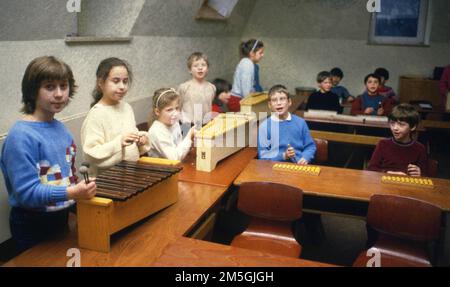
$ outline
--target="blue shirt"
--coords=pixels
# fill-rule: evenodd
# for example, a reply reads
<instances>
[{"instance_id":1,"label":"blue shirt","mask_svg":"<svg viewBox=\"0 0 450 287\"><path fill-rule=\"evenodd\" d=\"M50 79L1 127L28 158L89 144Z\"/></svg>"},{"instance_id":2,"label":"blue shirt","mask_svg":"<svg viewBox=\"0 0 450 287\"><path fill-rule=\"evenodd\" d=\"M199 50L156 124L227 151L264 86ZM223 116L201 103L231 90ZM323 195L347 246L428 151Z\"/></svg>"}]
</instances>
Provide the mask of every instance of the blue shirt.
<instances>
[{"instance_id":1,"label":"blue shirt","mask_svg":"<svg viewBox=\"0 0 450 287\"><path fill-rule=\"evenodd\" d=\"M345 87L341 86L334 86L336 87L332 87L331 92L337 95L338 95L339 98L341 103L342 103L342 101L347 99L350 95L348 91Z\"/></svg>"},{"instance_id":2,"label":"blue shirt","mask_svg":"<svg viewBox=\"0 0 450 287\"><path fill-rule=\"evenodd\" d=\"M385 99L383 95L378 94L375 96L369 96L368 92L366 91L361 95L363 102L363 110L370 107L374 109L373 110L372 115L377 115L377 111L384 100Z\"/></svg>"},{"instance_id":3,"label":"blue shirt","mask_svg":"<svg viewBox=\"0 0 450 287\"><path fill-rule=\"evenodd\" d=\"M282 161L286 161L283 156L284 153L287 149L289 143L295 150L295 161L298 162L303 157L308 163L311 162L314 157L316 150L316 145L310 134L307 124L303 119L295 115L289 114L288 118L281 122L276 116L272 116L261 124L258 131L258 158L263 160Z\"/></svg>"},{"instance_id":4,"label":"blue shirt","mask_svg":"<svg viewBox=\"0 0 450 287\"><path fill-rule=\"evenodd\" d=\"M73 204L74 200L68 200L66 190L68 186L76 183L76 179L74 165L76 148L72 136L61 122L55 120L48 122L18 121L10 130L2 148L0 163L9 197L10 206L46 211L54 211L63 209Z\"/></svg>"},{"instance_id":5,"label":"blue shirt","mask_svg":"<svg viewBox=\"0 0 450 287\"><path fill-rule=\"evenodd\" d=\"M232 92L231 90L232 95L243 98L249 94L256 91L255 88L256 84L255 80L256 70L258 70L255 65L250 59L245 57L241 59L241 60L237 66L234 74L232 88ZM259 74L258 77L258 82L259 80Z\"/></svg>"}]
</instances>

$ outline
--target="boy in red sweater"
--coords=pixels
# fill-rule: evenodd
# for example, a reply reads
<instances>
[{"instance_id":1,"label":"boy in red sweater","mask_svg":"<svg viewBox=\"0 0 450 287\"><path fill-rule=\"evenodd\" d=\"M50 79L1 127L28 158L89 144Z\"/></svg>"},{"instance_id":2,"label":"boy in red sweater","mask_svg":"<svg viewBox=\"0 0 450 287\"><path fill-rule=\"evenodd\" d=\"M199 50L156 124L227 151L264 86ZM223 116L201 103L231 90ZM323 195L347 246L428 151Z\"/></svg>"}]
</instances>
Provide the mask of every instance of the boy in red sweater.
<instances>
[{"instance_id":1,"label":"boy in red sweater","mask_svg":"<svg viewBox=\"0 0 450 287\"><path fill-rule=\"evenodd\" d=\"M368 166L368 170L386 172L390 174L405 175L418 177L427 175L427 156L425 146L412 138L412 133L416 131L419 123L420 115L411 104L401 104L393 108L392 112L389 116L389 122L393 137L388 139L384 139L379 142L376 147Z\"/></svg>"}]
</instances>

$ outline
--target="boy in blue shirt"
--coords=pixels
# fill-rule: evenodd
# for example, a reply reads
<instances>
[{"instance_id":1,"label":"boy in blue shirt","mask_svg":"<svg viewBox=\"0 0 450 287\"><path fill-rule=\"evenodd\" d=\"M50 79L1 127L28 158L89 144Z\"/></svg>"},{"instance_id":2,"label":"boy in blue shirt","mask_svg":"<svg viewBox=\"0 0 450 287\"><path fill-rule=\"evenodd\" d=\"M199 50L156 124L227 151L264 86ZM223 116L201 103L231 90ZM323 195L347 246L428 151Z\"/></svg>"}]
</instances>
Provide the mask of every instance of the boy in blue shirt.
<instances>
[{"instance_id":1,"label":"boy in blue shirt","mask_svg":"<svg viewBox=\"0 0 450 287\"><path fill-rule=\"evenodd\" d=\"M288 110L292 103L289 93L285 87L281 85L275 85L269 91L269 100L268 104L273 114L260 125L258 132L258 158L263 160L282 161L293 162L297 164L305 165L311 162L314 156L316 150L316 146L311 136L307 125L305 121L296 115L291 115Z\"/></svg>"},{"instance_id":2,"label":"boy in blue shirt","mask_svg":"<svg viewBox=\"0 0 450 287\"><path fill-rule=\"evenodd\" d=\"M95 195L96 185L93 181L87 184L83 181L77 184L77 178L75 174L75 156L76 148L72 136L62 123L54 119L55 114L62 111L73 95L76 87L72 72L69 66L63 62L53 57L41 57L33 60L27 67L22 82L23 119L16 122L10 130L2 148L0 164L9 196L9 203L12 207L10 214L10 227L12 236L18 252L25 250L59 231L64 230L67 226L69 208L75 203L73 199L89 199Z\"/></svg>"},{"instance_id":3,"label":"boy in blue shirt","mask_svg":"<svg viewBox=\"0 0 450 287\"><path fill-rule=\"evenodd\" d=\"M340 68L336 67L337 68L333 68L330 72L332 85L331 92L337 95L341 104L353 102L355 98L351 96L347 89L343 86L339 85L344 76L343 72Z\"/></svg>"}]
</instances>

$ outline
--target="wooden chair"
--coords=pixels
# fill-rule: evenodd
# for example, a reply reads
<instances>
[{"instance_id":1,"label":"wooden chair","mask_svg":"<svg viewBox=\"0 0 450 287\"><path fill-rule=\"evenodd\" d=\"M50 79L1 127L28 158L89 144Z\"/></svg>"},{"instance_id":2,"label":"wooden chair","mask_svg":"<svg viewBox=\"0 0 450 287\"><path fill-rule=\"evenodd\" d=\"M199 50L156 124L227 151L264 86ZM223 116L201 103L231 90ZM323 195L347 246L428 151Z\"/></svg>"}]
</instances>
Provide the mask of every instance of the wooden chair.
<instances>
[{"instance_id":1,"label":"wooden chair","mask_svg":"<svg viewBox=\"0 0 450 287\"><path fill-rule=\"evenodd\" d=\"M361 252L352 266L362 267L366 266L368 260L372 258L367 256L367 251L372 251L379 252L381 261L381 267L431 267L431 261L427 253L427 248L429 243L437 241L440 231L442 211L439 207L423 201L411 198L392 195L386 195L376 194L371 197L369 207L367 218L368 231L372 230L375 236L373 246L368 250ZM371 236L369 232L369 242Z\"/></svg>"},{"instance_id":2,"label":"wooden chair","mask_svg":"<svg viewBox=\"0 0 450 287\"><path fill-rule=\"evenodd\" d=\"M250 217L250 222L246 230L234 238L231 244L232 246L256 250L283 256L299 258L301 251L301 246L295 239L292 230L291 223L302 216L303 193L300 189L286 185L266 182L249 182L241 184L239 191L238 209Z\"/></svg>"},{"instance_id":3,"label":"wooden chair","mask_svg":"<svg viewBox=\"0 0 450 287\"><path fill-rule=\"evenodd\" d=\"M438 175L438 161L430 158L428 158L428 167L427 165L428 171L428 175L431 177L437 177Z\"/></svg>"},{"instance_id":4,"label":"wooden chair","mask_svg":"<svg viewBox=\"0 0 450 287\"><path fill-rule=\"evenodd\" d=\"M316 138L314 138L314 139L316 146L316 152L314 160L314 162L318 164L322 164L328 161L328 141L324 139Z\"/></svg>"}]
</instances>

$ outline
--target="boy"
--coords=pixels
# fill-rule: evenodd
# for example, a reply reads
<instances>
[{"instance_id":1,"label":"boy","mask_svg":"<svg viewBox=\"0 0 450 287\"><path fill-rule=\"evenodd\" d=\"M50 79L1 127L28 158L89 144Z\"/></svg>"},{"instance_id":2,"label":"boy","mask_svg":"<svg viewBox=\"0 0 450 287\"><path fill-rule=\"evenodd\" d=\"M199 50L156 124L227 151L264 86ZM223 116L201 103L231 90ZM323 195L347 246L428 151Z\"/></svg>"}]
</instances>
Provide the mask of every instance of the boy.
<instances>
[{"instance_id":1,"label":"boy","mask_svg":"<svg viewBox=\"0 0 450 287\"><path fill-rule=\"evenodd\" d=\"M427 175L427 156L425 147L423 145L412 138L412 133L415 132L419 124L420 116L413 106L409 104L400 104L394 108L392 112L389 116L389 121L390 127L393 137L389 139L384 139L379 142L376 147L368 166L369 170L385 172L392 174L405 175L418 177Z\"/></svg>"},{"instance_id":2,"label":"boy","mask_svg":"<svg viewBox=\"0 0 450 287\"><path fill-rule=\"evenodd\" d=\"M380 79L378 75L370 74L365 77L364 82L366 87L366 91L362 95L358 96L352 104L351 114L354 115L362 114L363 115L375 115L382 116L389 115L392 110L393 104L393 100L390 99L379 94L378 91L380 83Z\"/></svg>"},{"instance_id":3,"label":"boy","mask_svg":"<svg viewBox=\"0 0 450 287\"><path fill-rule=\"evenodd\" d=\"M378 76L380 79L380 85L378 91L379 94L385 97L393 100L396 102L400 101L399 100L398 96L395 94L394 90L390 87L385 85L386 83L389 79L389 73L387 69L383 68L377 68L374 72L374 74Z\"/></svg>"},{"instance_id":4,"label":"boy","mask_svg":"<svg viewBox=\"0 0 450 287\"><path fill-rule=\"evenodd\" d=\"M316 110L326 110L335 111L338 113L342 113L343 108L341 106L339 102L339 97L335 94L331 92L332 85L331 78L331 74L325 71L321 71L317 76L317 81L319 90L310 95L307 102L306 109L307 110L311 109Z\"/></svg>"},{"instance_id":5,"label":"boy","mask_svg":"<svg viewBox=\"0 0 450 287\"><path fill-rule=\"evenodd\" d=\"M83 181L76 185L77 178L75 174L75 156L76 148L72 136L60 121L54 120L54 115L62 111L73 95L76 87L72 72L69 66L63 62L53 57L40 57L32 61L27 67L22 82L23 119L16 122L10 130L2 148L0 164L9 196L9 202L12 207L10 214L10 229L18 252L25 250L59 231L64 230L67 226L68 213L69 207L75 203L73 199L89 199L95 195L96 184L92 180L88 185Z\"/></svg>"},{"instance_id":6,"label":"boy","mask_svg":"<svg viewBox=\"0 0 450 287\"><path fill-rule=\"evenodd\" d=\"M336 67L337 68L333 68L330 72L331 76L332 86L331 92L337 95L338 95L341 104L345 103L349 103L353 102L355 98L351 96L347 89L343 86L339 85L344 76L343 72L340 68Z\"/></svg>"},{"instance_id":7,"label":"boy","mask_svg":"<svg viewBox=\"0 0 450 287\"><path fill-rule=\"evenodd\" d=\"M183 124L183 131L189 130L192 125L200 120L204 124L208 122L210 119L212 108L212 103L215 96L215 86L206 80L206 77L208 73L209 63L207 56L203 53L199 52L195 52L189 56L187 63L188 68L192 76L192 79L184 83L179 86L177 92L181 96L182 112L181 120Z\"/></svg>"},{"instance_id":8,"label":"boy","mask_svg":"<svg viewBox=\"0 0 450 287\"><path fill-rule=\"evenodd\" d=\"M258 132L258 158L263 160L282 161L294 162L295 164L305 165L311 162L314 156L316 149L315 143L311 136L306 122L302 119L295 115L291 115L288 110L292 103L289 93L285 87L281 85L275 85L269 91L269 100L268 105L272 112L271 117L264 121L260 126Z\"/></svg>"}]
</instances>

